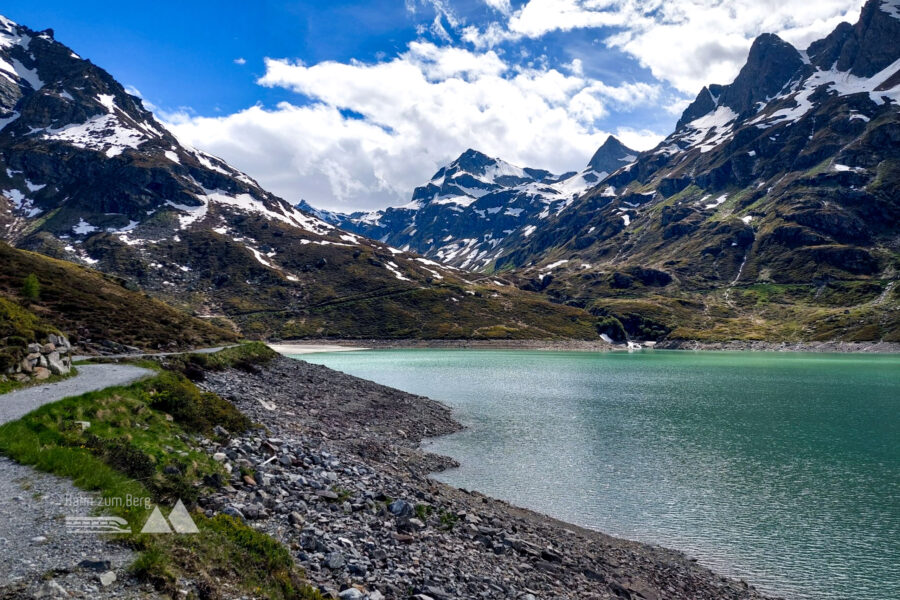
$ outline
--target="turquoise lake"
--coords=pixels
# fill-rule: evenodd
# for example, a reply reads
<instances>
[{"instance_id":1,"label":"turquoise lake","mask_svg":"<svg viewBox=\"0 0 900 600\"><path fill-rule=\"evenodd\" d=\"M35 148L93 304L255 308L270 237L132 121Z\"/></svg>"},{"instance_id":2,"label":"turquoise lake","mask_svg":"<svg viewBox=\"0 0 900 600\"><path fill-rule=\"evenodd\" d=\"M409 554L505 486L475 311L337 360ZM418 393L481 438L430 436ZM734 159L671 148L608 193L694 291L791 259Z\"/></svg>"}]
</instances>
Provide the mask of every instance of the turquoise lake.
<instances>
[{"instance_id":1,"label":"turquoise lake","mask_svg":"<svg viewBox=\"0 0 900 600\"><path fill-rule=\"evenodd\" d=\"M306 355L299 358L447 403L467 430L426 443L427 450L457 458L462 467L436 476L448 484L479 491L571 522L618 536L679 549L722 574L744 579L764 591L794 599L840 599L883 600L900 598L900 355L875 355L645 351L630 354L484 350L416 350L367 351Z\"/></svg>"}]
</instances>

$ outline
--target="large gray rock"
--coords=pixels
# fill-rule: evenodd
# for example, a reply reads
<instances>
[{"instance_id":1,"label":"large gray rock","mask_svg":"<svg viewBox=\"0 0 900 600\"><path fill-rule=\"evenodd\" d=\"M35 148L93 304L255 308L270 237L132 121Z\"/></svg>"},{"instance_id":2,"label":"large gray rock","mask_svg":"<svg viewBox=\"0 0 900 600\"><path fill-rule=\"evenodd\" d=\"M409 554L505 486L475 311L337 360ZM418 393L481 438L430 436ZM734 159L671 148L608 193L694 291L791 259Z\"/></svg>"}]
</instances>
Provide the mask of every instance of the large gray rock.
<instances>
[{"instance_id":1,"label":"large gray rock","mask_svg":"<svg viewBox=\"0 0 900 600\"><path fill-rule=\"evenodd\" d=\"M47 361L50 371L57 375L65 375L70 372L70 368L65 364L63 362L58 352L54 351L47 356Z\"/></svg>"}]
</instances>

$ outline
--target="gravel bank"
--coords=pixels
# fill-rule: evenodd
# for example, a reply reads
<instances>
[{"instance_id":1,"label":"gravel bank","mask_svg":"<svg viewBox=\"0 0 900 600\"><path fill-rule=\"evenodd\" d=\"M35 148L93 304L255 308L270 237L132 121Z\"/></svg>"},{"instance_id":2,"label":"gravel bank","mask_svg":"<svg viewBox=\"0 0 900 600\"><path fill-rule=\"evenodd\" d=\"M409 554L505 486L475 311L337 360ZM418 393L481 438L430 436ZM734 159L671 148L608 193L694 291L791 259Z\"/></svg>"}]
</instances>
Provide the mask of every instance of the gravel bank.
<instances>
[{"instance_id":1,"label":"gravel bank","mask_svg":"<svg viewBox=\"0 0 900 600\"><path fill-rule=\"evenodd\" d=\"M223 511L246 519L288 545L311 580L332 596L345 599L414 598L425 600L488 598L529 600L643 598L649 600L759 599L763 597L747 584L722 578L677 552L615 538L580 528L479 494L459 490L431 480L427 474L454 464L451 460L422 452L418 447L423 438L452 432L460 428L444 405L317 366L280 357L254 374L235 370L207 374L202 386L227 398L266 429L219 443L206 440L206 450L232 470L230 479L219 482L220 489L200 503L210 515Z\"/></svg>"}]
</instances>

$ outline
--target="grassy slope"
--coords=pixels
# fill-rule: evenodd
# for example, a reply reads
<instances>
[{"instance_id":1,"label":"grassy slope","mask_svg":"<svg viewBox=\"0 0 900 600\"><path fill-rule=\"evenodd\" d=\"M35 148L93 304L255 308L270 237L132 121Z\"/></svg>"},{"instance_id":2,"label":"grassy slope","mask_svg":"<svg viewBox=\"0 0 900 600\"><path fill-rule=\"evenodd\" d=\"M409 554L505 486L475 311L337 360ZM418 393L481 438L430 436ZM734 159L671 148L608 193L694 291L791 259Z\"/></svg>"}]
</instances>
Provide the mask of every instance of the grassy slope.
<instances>
[{"instance_id":1,"label":"grassy slope","mask_svg":"<svg viewBox=\"0 0 900 600\"><path fill-rule=\"evenodd\" d=\"M16 249L0 242L0 295L19 301L23 279L32 272L37 276L41 286L40 300L29 305L31 312L69 334L75 342L79 332L87 331L92 340L109 340L146 349L177 347L186 348L209 345L237 339L234 333L185 314L143 294L126 288L123 281L71 263Z\"/></svg>"},{"instance_id":2,"label":"grassy slope","mask_svg":"<svg viewBox=\"0 0 900 600\"><path fill-rule=\"evenodd\" d=\"M709 194L693 185L650 209L650 218L640 218L628 232L608 243L623 243L619 251L607 250L601 259L585 256L584 260L595 264L594 271L559 270L546 292L557 300L583 303L592 313L613 315L624 323L631 337L651 339L667 338L705 341L754 340L783 341L900 341L900 287L897 282L900 254L874 243L869 251L880 260L880 269L874 273L852 272L833 263L839 254L822 256L771 242L774 230L794 225L780 216L780 205L767 195L757 200L745 190L733 190L727 201L712 213L687 218L685 222L694 222L704 232L663 240L663 227L656 217L662 208L680 202L693 203ZM674 275L674 283L661 288L645 284L633 277L625 286L619 281L634 266L654 268ZM752 238L744 231L746 247L732 245L743 225L739 218L754 215ZM870 192L884 195L880 180L867 187ZM816 246L818 251L846 249L842 245ZM890 181L900 181L900 175L892 171ZM805 191L799 198L808 201Z\"/></svg>"},{"instance_id":3,"label":"grassy slope","mask_svg":"<svg viewBox=\"0 0 900 600\"><path fill-rule=\"evenodd\" d=\"M824 284L790 284L756 283L709 291L647 290L615 294L593 300L588 307L593 311L614 316L623 322L632 322L629 334L650 339L662 338L718 342L734 340L753 341L881 341L900 342L900 287L882 279L865 282L831 282Z\"/></svg>"},{"instance_id":4,"label":"grassy slope","mask_svg":"<svg viewBox=\"0 0 900 600\"><path fill-rule=\"evenodd\" d=\"M176 285L161 285L159 269L134 269L143 260L138 249L106 239L91 241L96 248L103 244L104 259L97 266L103 270L122 274L163 300L179 308L222 314L248 337L258 339L276 338L329 337L357 338L598 339L593 316L579 309L555 304L540 295L485 281L474 285L461 276L431 277L419 262L366 246L351 248L334 245L305 244L295 231L273 224L252 234L260 243L283 249L274 259L298 280L290 281L282 275L261 265L250 252L216 234L201 231L181 233L182 243L168 246L165 260L192 267L190 273L166 272L165 278ZM394 261L422 279L400 280L383 265Z\"/></svg>"},{"instance_id":5,"label":"grassy slope","mask_svg":"<svg viewBox=\"0 0 900 600\"><path fill-rule=\"evenodd\" d=\"M239 432L252 424L222 398L199 390L180 374L161 370L157 376L127 387L111 388L43 406L17 421L0 426L0 452L20 462L70 479L82 489L98 491L106 498L145 498L170 509L178 497L191 507L203 477L221 473L221 466L196 446L201 437L210 437L215 424ZM160 590L174 594L179 576L198 580L215 597L218 590L241 590L252 595L280 599L320 598L319 594L305 585L287 549L265 535L224 514L210 519L195 511L192 515L201 532L196 535L157 536L134 534L127 536L140 554L132 568L136 575L155 584ZM210 368L222 368L245 361L263 362L275 354L266 348L255 344L209 356L183 359ZM125 506L110 501L110 512L127 520L134 531L139 531L151 512L147 505ZM74 421L90 421L90 427L84 431ZM178 473L164 473L166 466L177 467Z\"/></svg>"}]
</instances>

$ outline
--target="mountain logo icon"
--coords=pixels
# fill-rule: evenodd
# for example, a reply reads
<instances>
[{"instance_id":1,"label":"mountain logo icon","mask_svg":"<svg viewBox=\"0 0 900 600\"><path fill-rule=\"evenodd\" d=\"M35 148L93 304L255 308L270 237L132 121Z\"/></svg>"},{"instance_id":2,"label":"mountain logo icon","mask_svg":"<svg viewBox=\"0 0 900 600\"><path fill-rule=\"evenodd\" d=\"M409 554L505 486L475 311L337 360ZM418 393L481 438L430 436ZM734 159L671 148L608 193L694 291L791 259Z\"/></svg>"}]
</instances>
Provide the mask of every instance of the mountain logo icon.
<instances>
[{"instance_id":1,"label":"mountain logo icon","mask_svg":"<svg viewBox=\"0 0 900 600\"><path fill-rule=\"evenodd\" d=\"M166 520L158 506L154 506L150 516L139 533L154 534L169 534L173 533L186 534L195 534L200 532L181 500L179 499Z\"/></svg>"}]
</instances>

